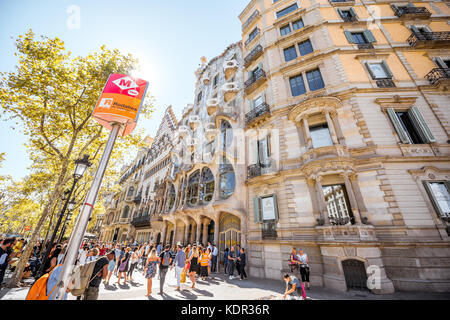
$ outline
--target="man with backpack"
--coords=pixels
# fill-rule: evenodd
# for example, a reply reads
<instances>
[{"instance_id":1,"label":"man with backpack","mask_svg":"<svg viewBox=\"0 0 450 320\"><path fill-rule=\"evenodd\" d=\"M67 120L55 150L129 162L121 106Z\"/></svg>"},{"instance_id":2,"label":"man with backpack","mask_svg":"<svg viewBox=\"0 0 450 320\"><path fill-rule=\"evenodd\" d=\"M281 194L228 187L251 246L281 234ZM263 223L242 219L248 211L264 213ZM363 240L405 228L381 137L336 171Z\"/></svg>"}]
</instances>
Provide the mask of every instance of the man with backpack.
<instances>
[{"instance_id":1,"label":"man with backpack","mask_svg":"<svg viewBox=\"0 0 450 320\"><path fill-rule=\"evenodd\" d=\"M107 257L102 257L96 260L94 268L87 287L83 295L83 300L98 300L99 287L102 279L106 279L108 272L108 266L110 261L115 259L115 255L114 251L110 251L106 256Z\"/></svg>"},{"instance_id":2,"label":"man with backpack","mask_svg":"<svg viewBox=\"0 0 450 320\"><path fill-rule=\"evenodd\" d=\"M162 295L163 293L163 288L165 280L165 279L168 269L172 262L172 257L170 251L170 245L166 245L164 251L159 255L160 261L159 269L160 279L160 290L159 294Z\"/></svg>"}]
</instances>

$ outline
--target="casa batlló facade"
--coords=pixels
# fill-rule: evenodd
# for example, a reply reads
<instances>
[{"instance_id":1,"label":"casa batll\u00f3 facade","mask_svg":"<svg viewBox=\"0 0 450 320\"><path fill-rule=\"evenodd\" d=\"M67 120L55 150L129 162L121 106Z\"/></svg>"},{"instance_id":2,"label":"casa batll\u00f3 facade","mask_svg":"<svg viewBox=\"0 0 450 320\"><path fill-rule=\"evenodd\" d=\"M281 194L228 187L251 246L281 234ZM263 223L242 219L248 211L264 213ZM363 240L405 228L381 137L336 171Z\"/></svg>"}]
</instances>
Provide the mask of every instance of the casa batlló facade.
<instances>
[{"instance_id":1,"label":"casa batll\u00f3 facade","mask_svg":"<svg viewBox=\"0 0 450 320\"><path fill-rule=\"evenodd\" d=\"M289 254L292 247L301 248L309 255L312 285L345 291L349 288L368 288L375 293L390 293L397 290L450 291L450 147L449 142L450 86L450 7L443 1L410 2L406 1L251 0L239 16L242 26L242 41L227 48L221 55L202 65L196 73L197 79L194 103L185 108L168 145L170 149L169 168L156 188L160 195L147 203L151 206L159 202L160 211L150 214L150 240L170 243L215 242L221 250L239 242L247 249L249 275L257 277L279 279L288 269ZM128 240L143 240L130 233Z\"/></svg>"}]
</instances>

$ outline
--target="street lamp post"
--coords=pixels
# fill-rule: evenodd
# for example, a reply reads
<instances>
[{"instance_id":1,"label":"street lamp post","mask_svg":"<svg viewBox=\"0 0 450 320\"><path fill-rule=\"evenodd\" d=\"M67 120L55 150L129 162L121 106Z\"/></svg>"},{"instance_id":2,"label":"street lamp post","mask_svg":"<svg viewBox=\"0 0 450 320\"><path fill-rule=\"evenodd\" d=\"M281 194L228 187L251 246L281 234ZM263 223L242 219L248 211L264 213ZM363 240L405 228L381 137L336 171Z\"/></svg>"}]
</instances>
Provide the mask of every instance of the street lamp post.
<instances>
[{"instance_id":1,"label":"street lamp post","mask_svg":"<svg viewBox=\"0 0 450 320\"><path fill-rule=\"evenodd\" d=\"M75 171L73 175L73 183L69 192L65 203L61 211L57 222L51 238L48 245L41 265L37 276L40 276L45 272L44 267L46 263L56 237L57 232L61 224L64 214L66 210L69 205L69 201L70 199L76 184L82 177L87 169L91 164L89 161L89 155L84 155L83 159L79 159L75 161L76 166L75 167Z\"/></svg>"},{"instance_id":2,"label":"street lamp post","mask_svg":"<svg viewBox=\"0 0 450 320\"><path fill-rule=\"evenodd\" d=\"M66 216L65 220L63 224L63 227L61 231L58 239L58 243L61 243L65 233L68 221L71 219L74 207L75 207L76 203L74 198L72 198L72 199L68 204L68 212Z\"/></svg>"}]
</instances>

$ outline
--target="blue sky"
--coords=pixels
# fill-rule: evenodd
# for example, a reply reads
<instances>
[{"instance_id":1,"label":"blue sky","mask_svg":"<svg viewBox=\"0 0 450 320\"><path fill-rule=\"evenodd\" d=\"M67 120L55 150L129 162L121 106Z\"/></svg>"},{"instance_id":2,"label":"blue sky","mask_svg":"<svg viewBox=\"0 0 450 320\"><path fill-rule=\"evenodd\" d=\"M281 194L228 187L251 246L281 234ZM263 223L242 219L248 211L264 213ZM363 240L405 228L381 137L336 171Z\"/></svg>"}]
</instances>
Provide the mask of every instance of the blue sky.
<instances>
[{"instance_id":1,"label":"blue sky","mask_svg":"<svg viewBox=\"0 0 450 320\"><path fill-rule=\"evenodd\" d=\"M206 56L208 60L222 53L228 45L240 40L241 30L238 16L249 0L139 0L129 1L107 0L0 0L0 71L13 71L16 61L12 37L16 38L31 28L37 35L56 36L65 41L66 48L76 55L83 55L98 50L103 43L110 48L117 48L124 53L130 53L139 59L141 69L139 76L150 82L149 93L156 98L156 111L151 120L141 121L138 126L144 128L149 135L155 135L164 111L171 104L178 118L181 114L181 110L189 103L193 102L195 78L194 72L198 67L201 56ZM17 179L27 175L27 167L30 163L24 145L25 137L10 127L17 127L14 122L0 122L0 152L7 152L6 160L0 174L9 174ZM75 11L68 12L69 8L74 5L80 9L80 28L69 28L68 23L73 26Z\"/></svg>"}]
</instances>

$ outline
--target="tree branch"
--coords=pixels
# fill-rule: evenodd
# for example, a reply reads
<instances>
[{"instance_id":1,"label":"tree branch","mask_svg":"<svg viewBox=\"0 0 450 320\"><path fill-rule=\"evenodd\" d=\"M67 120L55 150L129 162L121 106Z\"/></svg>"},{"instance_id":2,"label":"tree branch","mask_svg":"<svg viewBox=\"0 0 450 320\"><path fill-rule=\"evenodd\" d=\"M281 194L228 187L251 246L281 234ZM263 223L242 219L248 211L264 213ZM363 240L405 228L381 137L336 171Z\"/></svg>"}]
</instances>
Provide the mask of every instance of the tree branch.
<instances>
[{"instance_id":1,"label":"tree branch","mask_svg":"<svg viewBox=\"0 0 450 320\"><path fill-rule=\"evenodd\" d=\"M46 135L44 131L45 113L44 113L41 118L40 127L40 131L45 140L51 149L53 149L58 155L61 159L64 158L63 154L58 150L48 138ZM44 106L46 109L47 105L46 102L44 102Z\"/></svg>"}]
</instances>

